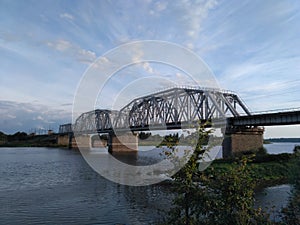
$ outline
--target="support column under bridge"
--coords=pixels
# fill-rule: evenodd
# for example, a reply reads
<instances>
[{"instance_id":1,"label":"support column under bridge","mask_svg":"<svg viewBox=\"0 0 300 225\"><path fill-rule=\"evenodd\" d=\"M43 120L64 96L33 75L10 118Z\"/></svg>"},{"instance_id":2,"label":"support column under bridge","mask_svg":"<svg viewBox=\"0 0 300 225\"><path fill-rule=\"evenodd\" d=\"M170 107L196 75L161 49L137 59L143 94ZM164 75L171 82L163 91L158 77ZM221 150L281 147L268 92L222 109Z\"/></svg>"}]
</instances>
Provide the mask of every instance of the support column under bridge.
<instances>
[{"instance_id":1,"label":"support column under bridge","mask_svg":"<svg viewBox=\"0 0 300 225\"><path fill-rule=\"evenodd\" d=\"M82 134L84 135L79 135L73 136L71 140L70 139L69 147L72 148L79 148L77 147L86 148L102 148L108 146L107 140L102 138L101 138L99 134Z\"/></svg>"},{"instance_id":2,"label":"support column under bridge","mask_svg":"<svg viewBox=\"0 0 300 225\"><path fill-rule=\"evenodd\" d=\"M225 137L223 143L223 156L224 158L229 157L247 152L253 152L257 151L261 148L263 147L263 138L264 128L258 127L237 127L233 128L230 128L226 130Z\"/></svg>"},{"instance_id":3,"label":"support column under bridge","mask_svg":"<svg viewBox=\"0 0 300 225\"><path fill-rule=\"evenodd\" d=\"M108 147L108 151L111 152L134 152L138 151L138 135L130 132L120 134L116 135L112 133L108 134L107 136L107 140L100 138L98 134L92 135L87 134L81 135L74 136L73 133L59 135L57 141L59 145L64 146L75 149L79 147L79 146L83 148L100 147Z\"/></svg>"},{"instance_id":4,"label":"support column under bridge","mask_svg":"<svg viewBox=\"0 0 300 225\"><path fill-rule=\"evenodd\" d=\"M71 134L67 133L65 134L59 134L57 138L57 144L60 146L64 146L68 147L70 142Z\"/></svg>"},{"instance_id":5,"label":"support column under bridge","mask_svg":"<svg viewBox=\"0 0 300 225\"><path fill-rule=\"evenodd\" d=\"M112 133L109 135L108 146L108 151L112 153L113 152L134 152L138 151L138 134L135 134L131 132L125 132L127 133L118 134L116 135Z\"/></svg>"},{"instance_id":6,"label":"support column under bridge","mask_svg":"<svg viewBox=\"0 0 300 225\"><path fill-rule=\"evenodd\" d=\"M60 134L58 137L57 141L58 145L74 149L77 149L78 147L79 146L84 148L88 148L92 147L91 140L91 136L89 135L77 135L75 139L75 137L73 133L67 133L65 134Z\"/></svg>"}]
</instances>

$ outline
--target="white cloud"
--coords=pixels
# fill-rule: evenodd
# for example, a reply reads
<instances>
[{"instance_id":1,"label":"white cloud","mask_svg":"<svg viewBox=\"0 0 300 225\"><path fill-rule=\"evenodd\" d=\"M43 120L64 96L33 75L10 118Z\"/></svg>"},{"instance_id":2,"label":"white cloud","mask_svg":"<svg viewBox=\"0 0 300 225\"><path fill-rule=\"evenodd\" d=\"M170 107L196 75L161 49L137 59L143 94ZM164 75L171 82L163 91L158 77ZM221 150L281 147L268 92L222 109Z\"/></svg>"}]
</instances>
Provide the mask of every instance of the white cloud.
<instances>
[{"instance_id":1,"label":"white cloud","mask_svg":"<svg viewBox=\"0 0 300 225\"><path fill-rule=\"evenodd\" d=\"M88 50L82 49L78 49L78 60L81 62L88 63L88 64L92 62L96 59L96 53Z\"/></svg>"},{"instance_id":2,"label":"white cloud","mask_svg":"<svg viewBox=\"0 0 300 225\"><path fill-rule=\"evenodd\" d=\"M203 27L204 20L208 17L210 11L215 8L218 4L216 0L206 0L196 1L192 0L172 1L160 0L162 1L121 1L116 4L105 5L105 2L100 8L102 20L107 22L100 27L99 24L94 24L89 15L85 15L88 19L89 23L93 23L93 27L99 27L103 33L112 43L117 44L123 43L134 40L148 39L154 39L177 42L181 44L186 41L195 41ZM95 8L88 8L93 12ZM132 13L134 10L137 13Z\"/></svg>"},{"instance_id":3,"label":"white cloud","mask_svg":"<svg viewBox=\"0 0 300 225\"><path fill-rule=\"evenodd\" d=\"M63 39L59 40L58 40L54 42L47 42L47 45L50 47L54 48L54 49L62 52L70 49L73 48L73 45L69 42L65 40L61 40Z\"/></svg>"},{"instance_id":4,"label":"white cloud","mask_svg":"<svg viewBox=\"0 0 300 225\"><path fill-rule=\"evenodd\" d=\"M11 119L15 119L17 117L15 115L7 114L6 117Z\"/></svg>"},{"instance_id":5,"label":"white cloud","mask_svg":"<svg viewBox=\"0 0 300 225\"><path fill-rule=\"evenodd\" d=\"M204 20L208 15L209 11L215 8L218 4L219 3L215 0L200 1L198 2L186 0L178 4L178 7L182 7L183 11L181 16L183 16L183 23L187 26L186 33L188 36L194 39L197 38L200 32L202 27L201 27Z\"/></svg>"},{"instance_id":6,"label":"white cloud","mask_svg":"<svg viewBox=\"0 0 300 225\"><path fill-rule=\"evenodd\" d=\"M40 115L36 117L36 120L42 120L43 121L44 120L42 116L41 117Z\"/></svg>"},{"instance_id":7,"label":"white cloud","mask_svg":"<svg viewBox=\"0 0 300 225\"><path fill-rule=\"evenodd\" d=\"M84 49L77 45L71 43L71 42L61 39L56 41L50 42L46 42L47 46L55 50L63 53L75 59L80 62L89 64L93 62L96 58L96 53L92 51Z\"/></svg>"},{"instance_id":8,"label":"white cloud","mask_svg":"<svg viewBox=\"0 0 300 225\"><path fill-rule=\"evenodd\" d=\"M136 63L140 62L143 56L144 56L144 52L139 44L136 44L134 48L131 49L132 53L132 63Z\"/></svg>"},{"instance_id":9,"label":"white cloud","mask_svg":"<svg viewBox=\"0 0 300 225\"><path fill-rule=\"evenodd\" d=\"M60 18L66 19L69 20L74 20L74 16L68 13L62 13L61 15L60 13Z\"/></svg>"},{"instance_id":10,"label":"white cloud","mask_svg":"<svg viewBox=\"0 0 300 225\"><path fill-rule=\"evenodd\" d=\"M151 74L155 73L154 72L154 69L152 68L148 62L145 62L142 64L145 71Z\"/></svg>"}]
</instances>

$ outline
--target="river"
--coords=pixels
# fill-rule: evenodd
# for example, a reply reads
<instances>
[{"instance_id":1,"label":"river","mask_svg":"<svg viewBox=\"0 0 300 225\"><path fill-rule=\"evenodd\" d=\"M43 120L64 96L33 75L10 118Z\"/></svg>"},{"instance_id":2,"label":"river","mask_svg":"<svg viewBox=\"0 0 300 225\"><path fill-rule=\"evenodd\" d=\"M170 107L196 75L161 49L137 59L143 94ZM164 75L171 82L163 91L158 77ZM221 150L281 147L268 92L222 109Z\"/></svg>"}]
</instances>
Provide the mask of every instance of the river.
<instances>
[{"instance_id":1,"label":"river","mask_svg":"<svg viewBox=\"0 0 300 225\"><path fill-rule=\"evenodd\" d=\"M170 206L172 195L168 185L154 185L142 187L135 187L120 185L104 179L89 167L79 152L71 150L54 148L0 148L0 206L1 210L0 219L0 224L103 224L107 225L112 224L148 224L156 222L161 219L163 214L162 210L167 210ZM269 200L273 200L272 193L282 196L279 200L271 203L280 207L286 204L288 193L290 186L279 186L272 189L266 189L256 195L257 201L265 205L269 204Z\"/></svg>"},{"instance_id":2,"label":"river","mask_svg":"<svg viewBox=\"0 0 300 225\"><path fill-rule=\"evenodd\" d=\"M141 187L133 187L121 185L111 182L103 178L91 169L84 160L80 153L71 150L47 148L0 148L0 205L1 209L0 220L0 224L103 224L107 225L112 224L148 224L156 221L161 217L158 211L169 207L170 197L169 187L161 185L156 185Z\"/></svg>"},{"instance_id":3,"label":"river","mask_svg":"<svg viewBox=\"0 0 300 225\"><path fill-rule=\"evenodd\" d=\"M299 145L300 147L300 143L286 142L273 142L275 143L268 144L264 144L264 148L266 149L269 154L273 154L288 153L293 153L293 152L295 145Z\"/></svg>"}]
</instances>

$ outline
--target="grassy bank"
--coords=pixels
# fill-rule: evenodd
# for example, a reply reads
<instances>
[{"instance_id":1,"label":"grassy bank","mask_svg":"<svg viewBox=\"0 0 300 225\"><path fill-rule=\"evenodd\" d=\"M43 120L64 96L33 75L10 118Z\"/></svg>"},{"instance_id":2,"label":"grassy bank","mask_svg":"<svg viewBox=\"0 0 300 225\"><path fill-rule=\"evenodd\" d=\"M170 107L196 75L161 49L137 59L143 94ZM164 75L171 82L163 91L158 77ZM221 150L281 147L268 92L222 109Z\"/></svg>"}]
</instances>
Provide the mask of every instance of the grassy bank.
<instances>
[{"instance_id":1,"label":"grassy bank","mask_svg":"<svg viewBox=\"0 0 300 225\"><path fill-rule=\"evenodd\" d=\"M300 171L299 163L300 157L298 154L294 154L282 153L284 154L272 155L261 155L253 157L247 165L248 168L252 177L255 180L257 188L276 185L279 184L290 183L292 178L295 171ZM228 171L232 167L237 167L236 159L221 159L219 160L215 160L212 165L210 169L212 169L220 172L224 172Z\"/></svg>"}]
</instances>

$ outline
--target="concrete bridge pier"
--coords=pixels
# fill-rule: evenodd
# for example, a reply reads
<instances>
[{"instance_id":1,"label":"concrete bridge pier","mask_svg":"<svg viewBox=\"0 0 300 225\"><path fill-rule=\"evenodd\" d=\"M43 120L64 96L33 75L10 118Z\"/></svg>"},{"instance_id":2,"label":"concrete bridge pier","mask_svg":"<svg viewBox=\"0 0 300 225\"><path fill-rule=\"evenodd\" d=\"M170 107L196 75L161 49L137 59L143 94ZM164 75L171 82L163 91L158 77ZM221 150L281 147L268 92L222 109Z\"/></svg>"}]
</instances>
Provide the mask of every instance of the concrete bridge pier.
<instances>
[{"instance_id":1,"label":"concrete bridge pier","mask_svg":"<svg viewBox=\"0 0 300 225\"><path fill-rule=\"evenodd\" d=\"M64 134L60 134L58 137L57 141L58 145L63 146L74 149L78 148L78 146L85 148L90 148L91 146L91 139L90 135L80 135L76 136L76 140L73 133L68 133Z\"/></svg>"},{"instance_id":2,"label":"concrete bridge pier","mask_svg":"<svg viewBox=\"0 0 300 225\"><path fill-rule=\"evenodd\" d=\"M115 135L114 133L110 133L109 135L108 142L108 150L110 153L117 152L134 152L138 151L138 135L131 132L126 132L126 133Z\"/></svg>"},{"instance_id":3,"label":"concrete bridge pier","mask_svg":"<svg viewBox=\"0 0 300 225\"><path fill-rule=\"evenodd\" d=\"M72 144L74 137L73 133L70 132L70 133L59 134L57 138L57 143L58 145L70 148L72 148Z\"/></svg>"},{"instance_id":4,"label":"concrete bridge pier","mask_svg":"<svg viewBox=\"0 0 300 225\"><path fill-rule=\"evenodd\" d=\"M91 143L91 147L94 148L103 148L108 146L108 135L106 134L95 134L90 136L91 140L90 139Z\"/></svg>"},{"instance_id":5,"label":"concrete bridge pier","mask_svg":"<svg viewBox=\"0 0 300 225\"><path fill-rule=\"evenodd\" d=\"M79 145L82 148L91 148L92 146L91 136L87 134L83 134L85 135L76 135L76 138L73 136L70 142L69 147L72 148L78 148Z\"/></svg>"},{"instance_id":6,"label":"concrete bridge pier","mask_svg":"<svg viewBox=\"0 0 300 225\"><path fill-rule=\"evenodd\" d=\"M237 155L247 152L252 151L254 152L259 150L259 149L263 147L263 138L264 128L260 127L235 127L233 128L227 128L225 133L225 137L223 143L223 157L226 158Z\"/></svg>"}]
</instances>

